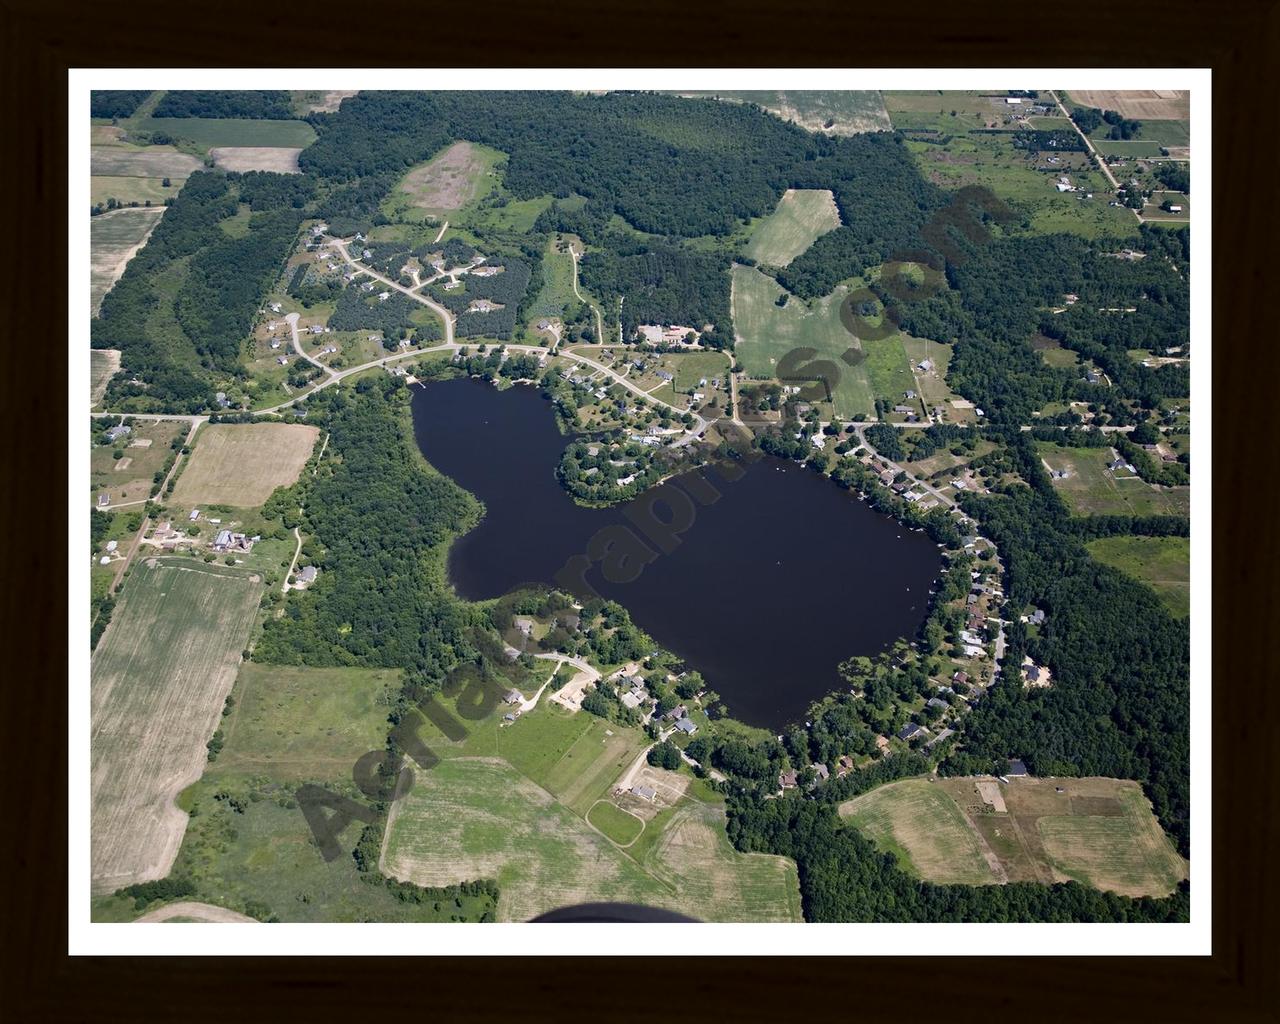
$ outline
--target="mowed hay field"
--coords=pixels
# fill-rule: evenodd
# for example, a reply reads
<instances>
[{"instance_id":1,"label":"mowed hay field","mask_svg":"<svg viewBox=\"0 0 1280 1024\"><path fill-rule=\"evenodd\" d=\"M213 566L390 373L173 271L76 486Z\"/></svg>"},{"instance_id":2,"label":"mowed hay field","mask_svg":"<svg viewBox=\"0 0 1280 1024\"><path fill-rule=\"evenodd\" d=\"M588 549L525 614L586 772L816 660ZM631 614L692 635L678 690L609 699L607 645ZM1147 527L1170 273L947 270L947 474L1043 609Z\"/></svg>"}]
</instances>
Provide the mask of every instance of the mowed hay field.
<instances>
[{"instance_id":1,"label":"mowed hay field","mask_svg":"<svg viewBox=\"0 0 1280 1024\"><path fill-rule=\"evenodd\" d=\"M1051 480L1076 515L1130 514L1135 515L1188 515L1190 506L1190 488L1185 486L1162 488L1125 473L1118 477L1106 467L1112 459L1108 448L1070 448L1046 442L1037 442L1037 448L1045 465L1051 470L1069 470L1069 477Z\"/></svg>"},{"instance_id":2,"label":"mowed hay field","mask_svg":"<svg viewBox=\"0 0 1280 1024\"><path fill-rule=\"evenodd\" d=\"M1138 782L1106 778L1014 778L1007 785L990 778L937 779L934 785L949 796L996 857L1008 880L1047 883L1071 880L1127 896L1167 896L1188 873L1188 866L1159 824ZM1004 810L980 792L982 785L1003 800ZM929 822L922 820L918 827L926 830Z\"/></svg>"},{"instance_id":3,"label":"mowed hay field","mask_svg":"<svg viewBox=\"0 0 1280 1024\"><path fill-rule=\"evenodd\" d=\"M129 261L142 247L164 213L164 207L121 209L91 217L90 283L91 305L94 316L98 313L102 300L123 273Z\"/></svg>"},{"instance_id":4,"label":"mowed hay field","mask_svg":"<svg viewBox=\"0 0 1280 1024\"><path fill-rule=\"evenodd\" d=\"M91 661L92 879L96 891L165 876L178 850L188 817L173 803L175 795L199 778L206 761L205 745L214 732L257 611L263 583L257 575L187 559L150 559L135 564L111 623Z\"/></svg>"},{"instance_id":5,"label":"mowed hay field","mask_svg":"<svg viewBox=\"0 0 1280 1024\"><path fill-rule=\"evenodd\" d=\"M831 190L789 189L784 194L774 212L756 224L745 253L759 263L780 267L785 266L808 249L817 238L840 225L840 216Z\"/></svg>"},{"instance_id":6,"label":"mowed hay field","mask_svg":"<svg viewBox=\"0 0 1280 1024\"><path fill-rule=\"evenodd\" d=\"M260 506L276 488L294 484L312 452L320 430L316 427L299 424L254 423L250 424L210 424L198 434L193 452L174 489L173 502L180 505L221 504L244 508Z\"/></svg>"},{"instance_id":7,"label":"mowed hay field","mask_svg":"<svg viewBox=\"0 0 1280 1024\"><path fill-rule=\"evenodd\" d=\"M1190 117L1190 92L1185 90L1073 90L1069 94L1070 101L1078 105L1116 111L1126 118L1142 120L1184 120Z\"/></svg>"},{"instance_id":8,"label":"mowed hay field","mask_svg":"<svg viewBox=\"0 0 1280 1024\"><path fill-rule=\"evenodd\" d=\"M860 412L869 415L874 413L874 397L866 365L850 366L840 357L851 348L860 349L859 342L845 327L840 318L840 306L849 290L842 284L834 292L807 305L792 295L783 308L775 301L784 291L776 281L754 268L736 265L732 269L732 306L737 342L734 350L747 375L757 378L776 378L780 361L795 348L811 348L815 353L801 361L800 365L818 361L834 364L833 404L837 415L848 418Z\"/></svg>"},{"instance_id":9,"label":"mowed hay field","mask_svg":"<svg viewBox=\"0 0 1280 1024\"><path fill-rule=\"evenodd\" d=\"M936 782L925 779L910 779L879 787L839 806L839 813L843 818L882 848L893 853L905 870L935 882L969 885L991 884L1003 881L1003 873L992 867L994 857L955 803Z\"/></svg>"},{"instance_id":10,"label":"mowed hay field","mask_svg":"<svg viewBox=\"0 0 1280 1024\"><path fill-rule=\"evenodd\" d=\"M1094 558L1118 569L1151 586L1175 617L1184 617L1190 612L1190 537L1155 537L1118 535L1090 541L1086 546Z\"/></svg>"},{"instance_id":11,"label":"mowed hay field","mask_svg":"<svg viewBox=\"0 0 1280 1024\"><path fill-rule=\"evenodd\" d=\"M660 837L638 861L501 759L446 759L429 772L419 772L412 792L394 805L384 856L384 869L393 876L426 885L440 885L478 877L495 877L501 886L498 920L523 921L550 910L582 902L608 900L666 907L703 919L721 921L800 920L799 890L794 864L779 857L734 852L723 832L722 810L684 801L668 819Z\"/></svg>"},{"instance_id":12,"label":"mowed hay field","mask_svg":"<svg viewBox=\"0 0 1280 1024\"><path fill-rule=\"evenodd\" d=\"M270 147L215 147L209 152L216 166L229 171L243 172L256 170L280 173L300 173L298 158L302 148Z\"/></svg>"}]
</instances>

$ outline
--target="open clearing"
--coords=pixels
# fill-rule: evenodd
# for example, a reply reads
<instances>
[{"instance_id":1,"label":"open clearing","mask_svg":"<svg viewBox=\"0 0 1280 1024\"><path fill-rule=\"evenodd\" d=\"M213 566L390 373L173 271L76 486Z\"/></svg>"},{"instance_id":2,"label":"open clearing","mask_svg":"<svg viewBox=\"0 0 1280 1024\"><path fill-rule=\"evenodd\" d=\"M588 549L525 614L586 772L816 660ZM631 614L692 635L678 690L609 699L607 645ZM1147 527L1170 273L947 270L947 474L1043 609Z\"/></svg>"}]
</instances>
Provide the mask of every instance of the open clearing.
<instances>
[{"instance_id":1,"label":"open clearing","mask_svg":"<svg viewBox=\"0 0 1280 1024\"><path fill-rule=\"evenodd\" d=\"M1118 535L1094 540L1086 545L1093 557L1120 570L1152 587L1175 617L1185 617L1190 611L1190 539L1186 537L1155 537Z\"/></svg>"},{"instance_id":2,"label":"open clearing","mask_svg":"<svg viewBox=\"0 0 1280 1024\"><path fill-rule=\"evenodd\" d=\"M198 435L190 460L175 486L173 502L180 505L221 504L244 508L260 506L277 487L293 485L311 454L319 434L319 428L300 424L255 423L251 424L214 424L206 426Z\"/></svg>"},{"instance_id":3,"label":"open clearing","mask_svg":"<svg viewBox=\"0 0 1280 1024\"><path fill-rule=\"evenodd\" d=\"M1071 90L1069 99L1077 105L1115 111L1124 117L1142 120L1184 120L1190 117L1190 93L1185 90Z\"/></svg>"},{"instance_id":4,"label":"open clearing","mask_svg":"<svg viewBox=\"0 0 1280 1024\"><path fill-rule=\"evenodd\" d=\"M390 725L387 718L392 698L400 688L400 670L296 667L246 662L241 666L232 694L236 702L223 724L225 747L217 762L220 771L267 772L277 779L310 779L319 774L344 775L366 751L383 748Z\"/></svg>"},{"instance_id":5,"label":"open clearing","mask_svg":"<svg viewBox=\"0 0 1280 1024\"><path fill-rule=\"evenodd\" d=\"M799 90L783 91L763 90L676 91L676 95L688 97L713 97L729 102L754 103L782 118L811 131L824 131L834 135L849 135L873 131L886 131L892 128L879 90Z\"/></svg>"},{"instance_id":6,"label":"open clearing","mask_svg":"<svg viewBox=\"0 0 1280 1024\"><path fill-rule=\"evenodd\" d=\"M864 795L840 805L839 814L882 848L893 852L903 867L914 874L937 882L974 885L995 883L1003 880L988 862L992 855L955 803L937 784L925 779L910 779L879 787Z\"/></svg>"},{"instance_id":7,"label":"open clearing","mask_svg":"<svg viewBox=\"0 0 1280 1024\"><path fill-rule=\"evenodd\" d=\"M216 728L263 591L260 576L185 559L147 559L134 566L113 619L94 654L91 665L92 876L95 892L165 876L178 850L188 818L173 802L176 794L199 778L206 761L205 745Z\"/></svg>"},{"instance_id":8,"label":"open clearing","mask_svg":"<svg viewBox=\"0 0 1280 1024\"><path fill-rule=\"evenodd\" d=\"M659 836L635 859L506 763L497 759L446 759L430 772L419 772L413 791L395 804L384 855L384 869L394 876L430 886L480 877L496 877L501 887L498 920L523 921L550 910L581 902L611 900L671 908L708 921L800 921L798 882L794 864L780 857L734 852L723 832L723 810L684 800L667 818Z\"/></svg>"},{"instance_id":9,"label":"open clearing","mask_svg":"<svg viewBox=\"0 0 1280 1024\"><path fill-rule=\"evenodd\" d=\"M164 212L164 207L142 207L111 211L91 218L91 250L90 273L91 308L96 316L103 299L123 273L129 261L142 247Z\"/></svg>"},{"instance_id":10,"label":"open clearing","mask_svg":"<svg viewBox=\"0 0 1280 1024\"><path fill-rule=\"evenodd\" d=\"M865 362L851 367L841 358L848 350L864 348L840 321L840 306L849 290L842 284L830 295L806 304L794 296L790 296L784 308L775 303L784 290L774 280L754 268L734 264L732 272L732 303L735 328L739 338L736 350L739 361L749 376L757 378L776 378L781 360L795 348L810 348L815 352L798 362L799 367L818 361L827 364L822 376L835 380L832 395L836 415L848 418L860 412L869 415L874 414L874 396ZM803 384L798 380L787 383Z\"/></svg>"},{"instance_id":11,"label":"open clearing","mask_svg":"<svg viewBox=\"0 0 1280 1024\"><path fill-rule=\"evenodd\" d=\"M357 94L358 90L334 90L319 92L303 92L295 93L293 110L303 114L315 112L331 113L337 111L344 99Z\"/></svg>"},{"instance_id":12,"label":"open clearing","mask_svg":"<svg viewBox=\"0 0 1280 1024\"><path fill-rule=\"evenodd\" d=\"M1005 785L988 776L905 780L884 786L840 806L840 813L923 877L938 882L959 881L958 873L980 873L988 864L1001 881L1035 881L1043 884L1071 880L1126 896L1167 896L1187 874L1187 866L1160 827L1138 782L1105 778L1015 778Z\"/></svg>"},{"instance_id":13,"label":"open clearing","mask_svg":"<svg viewBox=\"0 0 1280 1024\"><path fill-rule=\"evenodd\" d=\"M211 149L210 154L216 166L229 171L243 172L256 170L280 173L299 173L298 157L302 150L298 148L266 147L219 147Z\"/></svg>"},{"instance_id":14,"label":"open clearing","mask_svg":"<svg viewBox=\"0 0 1280 1024\"><path fill-rule=\"evenodd\" d=\"M1190 487L1185 486L1162 488L1149 484L1138 477L1121 472L1120 478L1107 467L1111 459L1109 448L1069 448L1046 442L1037 442L1037 448L1045 464L1052 470L1068 470L1067 478L1052 479L1053 486L1060 491L1074 513L1080 515L1128 514L1137 515L1188 515Z\"/></svg>"},{"instance_id":15,"label":"open clearing","mask_svg":"<svg viewBox=\"0 0 1280 1024\"><path fill-rule=\"evenodd\" d=\"M496 151L467 142L456 142L427 162L411 170L399 184L396 191L407 196L409 205L426 211L444 213L458 210L477 197L484 179L502 155Z\"/></svg>"},{"instance_id":16,"label":"open clearing","mask_svg":"<svg viewBox=\"0 0 1280 1024\"><path fill-rule=\"evenodd\" d=\"M121 354L119 350L109 349L95 349L90 351L90 370L91 408L101 402L107 385L111 377L119 370L121 359Z\"/></svg>"},{"instance_id":17,"label":"open clearing","mask_svg":"<svg viewBox=\"0 0 1280 1024\"><path fill-rule=\"evenodd\" d=\"M841 219L831 190L789 189L782 196L775 211L755 226L746 254L761 264L783 267L807 250L817 238L841 225Z\"/></svg>"}]
</instances>

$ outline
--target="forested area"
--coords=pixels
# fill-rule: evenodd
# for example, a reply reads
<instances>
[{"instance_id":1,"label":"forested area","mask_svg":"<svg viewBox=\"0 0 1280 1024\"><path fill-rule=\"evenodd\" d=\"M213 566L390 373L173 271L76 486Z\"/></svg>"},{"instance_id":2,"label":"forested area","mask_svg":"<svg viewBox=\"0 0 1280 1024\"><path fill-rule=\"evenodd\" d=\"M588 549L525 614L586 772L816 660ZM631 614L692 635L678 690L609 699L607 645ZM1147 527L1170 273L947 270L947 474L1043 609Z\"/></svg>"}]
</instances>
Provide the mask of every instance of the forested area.
<instances>
[{"instance_id":1,"label":"forested area","mask_svg":"<svg viewBox=\"0 0 1280 1024\"><path fill-rule=\"evenodd\" d=\"M460 277L465 287L447 291L437 283L428 288L435 300L456 314L455 334L460 337L490 337L505 341L510 340L514 331L520 306L525 299L531 275L531 268L525 261L509 257L491 258L490 263L504 267L502 273L484 277L467 274ZM485 300L502 307L488 312L469 312L469 307L478 300Z\"/></svg>"},{"instance_id":2,"label":"forested area","mask_svg":"<svg viewBox=\"0 0 1280 1024\"><path fill-rule=\"evenodd\" d=\"M96 118L126 118L131 116L137 108L150 94L151 90L93 90L90 95L90 116Z\"/></svg>"},{"instance_id":3,"label":"forested area","mask_svg":"<svg viewBox=\"0 0 1280 1024\"><path fill-rule=\"evenodd\" d=\"M102 303L100 314L91 324L92 347L121 349L121 370L108 385L107 403L142 410L201 412L212 403L214 389L203 370L241 375L240 349L258 306L284 267L303 214L292 204L271 207L266 197L292 194L265 183L267 179L287 176L259 174L241 176L202 171L191 175L178 197ZM219 229L219 223L236 215L241 199L258 202L263 211L250 215L247 234L232 238ZM138 386L128 383L133 376L144 382Z\"/></svg>"},{"instance_id":4,"label":"forested area","mask_svg":"<svg viewBox=\"0 0 1280 1024\"><path fill-rule=\"evenodd\" d=\"M280 90L215 91L195 90L173 90L165 93L153 112L154 117L193 118L290 119L295 117L291 107L289 91Z\"/></svg>"},{"instance_id":5,"label":"forested area","mask_svg":"<svg viewBox=\"0 0 1280 1024\"><path fill-rule=\"evenodd\" d=\"M406 333L416 327L410 317L421 306L400 292L393 292L387 300L381 302L373 292L363 292L359 286L353 283L343 288L339 295L334 311L329 317L328 324L335 331L380 330L386 339L398 338L402 329Z\"/></svg>"},{"instance_id":6,"label":"forested area","mask_svg":"<svg viewBox=\"0 0 1280 1024\"><path fill-rule=\"evenodd\" d=\"M395 379L367 378L357 385L355 395L336 389L311 399L312 416L328 408L329 450L339 457L324 460L305 500L305 528L323 550L317 581L304 592L290 596L282 619L268 618L253 659L278 664L351 665L406 668L407 677L421 685L438 684L453 667L479 656L470 611L450 593L437 560L449 540L474 522L480 512L473 498L447 478L428 469L419 456L408 427L407 390Z\"/></svg>"},{"instance_id":7,"label":"forested area","mask_svg":"<svg viewBox=\"0 0 1280 1024\"><path fill-rule=\"evenodd\" d=\"M589 252L581 259L580 271L584 286L609 307L616 306L618 296L625 296L622 317L625 337L633 337L639 324L684 324L698 330L705 324L714 324L721 330L703 341L713 347L731 347L729 296L729 258L726 254L694 252L662 240L642 240L612 232L602 239L603 251ZM728 333L729 339L720 338L720 333Z\"/></svg>"}]
</instances>

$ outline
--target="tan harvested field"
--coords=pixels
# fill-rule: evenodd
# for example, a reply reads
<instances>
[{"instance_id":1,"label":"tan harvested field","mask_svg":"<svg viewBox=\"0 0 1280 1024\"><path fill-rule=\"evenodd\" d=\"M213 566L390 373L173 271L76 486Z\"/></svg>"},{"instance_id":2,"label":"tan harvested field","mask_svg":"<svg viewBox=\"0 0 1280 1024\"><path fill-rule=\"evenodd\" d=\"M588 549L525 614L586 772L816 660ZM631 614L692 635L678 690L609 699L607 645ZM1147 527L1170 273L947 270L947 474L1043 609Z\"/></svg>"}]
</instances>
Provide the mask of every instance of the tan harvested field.
<instances>
[{"instance_id":1,"label":"tan harvested field","mask_svg":"<svg viewBox=\"0 0 1280 1024\"><path fill-rule=\"evenodd\" d=\"M255 423L251 424L215 424L207 426L199 433L189 462L175 486L173 502L180 505L222 504L245 508L260 506L277 487L293 485L311 454L319 434L319 428L300 424Z\"/></svg>"},{"instance_id":2,"label":"tan harvested field","mask_svg":"<svg viewBox=\"0 0 1280 1024\"><path fill-rule=\"evenodd\" d=\"M103 299L123 273L129 261L143 246L164 213L165 208L153 206L121 209L91 217L90 281L91 307L96 316Z\"/></svg>"},{"instance_id":3,"label":"tan harvested field","mask_svg":"<svg viewBox=\"0 0 1280 1024\"><path fill-rule=\"evenodd\" d=\"M1188 867L1158 823L1138 782L1090 776L1086 778L1014 778L1007 785L983 778L940 779L936 784L952 798L998 859L1010 881L1036 881L1044 883L1072 880L1127 896L1161 896L1170 893L1188 873ZM997 785L1006 809L1003 813L979 792L983 785Z\"/></svg>"},{"instance_id":4,"label":"tan harvested field","mask_svg":"<svg viewBox=\"0 0 1280 1024\"><path fill-rule=\"evenodd\" d=\"M90 373L91 407L95 406L101 401L110 378L119 370L121 359L121 354L119 350L109 349L90 350Z\"/></svg>"},{"instance_id":5,"label":"tan harvested field","mask_svg":"<svg viewBox=\"0 0 1280 1024\"><path fill-rule=\"evenodd\" d=\"M1077 104L1105 110L1114 110L1124 117L1142 120L1184 120L1190 117L1190 93L1185 90L1071 90L1070 97Z\"/></svg>"},{"instance_id":6,"label":"tan harvested field","mask_svg":"<svg viewBox=\"0 0 1280 1024\"><path fill-rule=\"evenodd\" d=\"M994 855L937 780L916 778L885 785L840 805L839 814L881 847L893 852L904 868L922 877L936 882L969 885L998 883L1006 880Z\"/></svg>"},{"instance_id":7,"label":"tan harvested field","mask_svg":"<svg viewBox=\"0 0 1280 1024\"><path fill-rule=\"evenodd\" d=\"M255 616L263 587L259 576L185 559L152 559L135 564L111 623L91 661L91 873L94 892L110 891L132 883L164 877L172 867L188 818L173 802L182 789L198 780L206 762L206 744L217 727Z\"/></svg>"},{"instance_id":8,"label":"tan harvested field","mask_svg":"<svg viewBox=\"0 0 1280 1024\"><path fill-rule=\"evenodd\" d=\"M198 158L169 147L158 147L135 148L117 145L91 146L91 176L118 176L184 179L194 171L203 168L203 163Z\"/></svg>"},{"instance_id":9,"label":"tan harvested field","mask_svg":"<svg viewBox=\"0 0 1280 1024\"><path fill-rule=\"evenodd\" d=\"M256 919L225 908L199 902L184 901L166 905L147 913L136 919L136 923L155 923L181 920L188 921L214 923L259 923Z\"/></svg>"},{"instance_id":10,"label":"tan harvested field","mask_svg":"<svg viewBox=\"0 0 1280 1024\"><path fill-rule=\"evenodd\" d=\"M523 921L550 910L581 902L609 900L672 908L707 921L801 920L795 864L783 858L734 852L723 832L723 810L684 799L657 831L653 822L625 852L502 759L447 758L429 772L419 772L412 792L394 804L384 843L383 866L388 874L424 885L441 885L482 877L496 878L502 890L497 913L503 921Z\"/></svg>"},{"instance_id":11,"label":"tan harvested field","mask_svg":"<svg viewBox=\"0 0 1280 1024\"><path fill-rule=\"evenodd\" d=\"M243 172L256 170L280 173L299 173L298 157L301 152L301 148L265 147L220 147L211 149L210 154L216 166L229 171Z\"/></svg>"},{"instance_id":12,"label":"tan harvested field","mask_svg":"<svg viewBox=\"0 0 1280 1024\"><path fill-rule=\"evenodd\" d=\"M412 205L420 208L439 210L458 210L476 195L479 177L487 163L469 142L457 142L427 163L410 171L399 187L410 195Z\"/></svg>"}]
</instances>

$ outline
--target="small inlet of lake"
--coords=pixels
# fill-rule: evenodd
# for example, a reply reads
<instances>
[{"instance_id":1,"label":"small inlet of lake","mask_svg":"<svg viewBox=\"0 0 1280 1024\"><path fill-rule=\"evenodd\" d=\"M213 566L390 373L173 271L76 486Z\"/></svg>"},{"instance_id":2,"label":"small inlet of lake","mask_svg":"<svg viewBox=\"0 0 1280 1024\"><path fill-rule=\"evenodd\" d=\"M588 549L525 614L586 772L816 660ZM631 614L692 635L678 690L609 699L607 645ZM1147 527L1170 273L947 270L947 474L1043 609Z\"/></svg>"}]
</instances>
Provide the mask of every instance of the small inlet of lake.
<instances>
[{"instance_id":1,"label":"small inlet of lake","mask_svg":"<svg viewBox=\"0 0 1280 1024\"><path fill-rule=\"evenodd\" d=\"M929 592L941 569L940 551L932 540L875 511L821 475L787 461L764 455L746 464L737 479L723 479L711 468L702 473L720 495L709 504L696 504L692 522L664 552L649 544L655 555L630 582L609 582L595 564L584 576L601 596L625 606L636 625L699 672L722 697L732 717L774 731L802 718L810 702L842 686L836 666L851 655L876 655L902 636L912 637L928 612ZM487 512L478 526L454 542L448 557L448 577L459 595L472 601L497 597L526 584L563 584L565 565L585 553L602 529L625 527L644 540L635 523L641 498L629 505L596 510L576 505L554 476L560 455L570 441L557 428L551 407L535 387L514 387L502 392L478 380L431 383L414 392L412 409L416 440L427 461L484 502ZM689 475L670 481L680 488Z\"/></svg>"}]
</instances>

